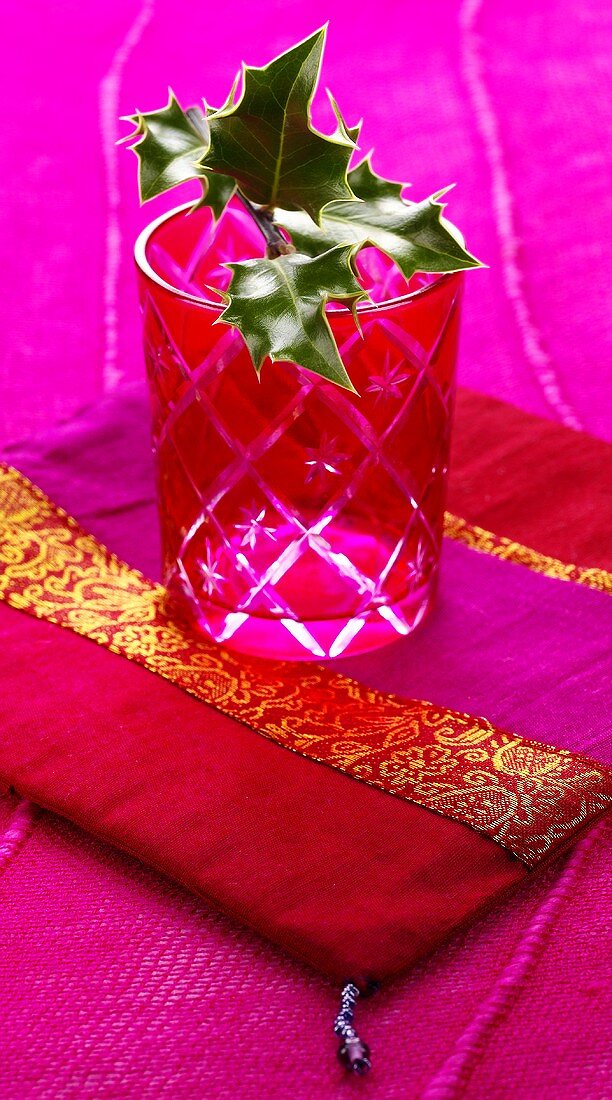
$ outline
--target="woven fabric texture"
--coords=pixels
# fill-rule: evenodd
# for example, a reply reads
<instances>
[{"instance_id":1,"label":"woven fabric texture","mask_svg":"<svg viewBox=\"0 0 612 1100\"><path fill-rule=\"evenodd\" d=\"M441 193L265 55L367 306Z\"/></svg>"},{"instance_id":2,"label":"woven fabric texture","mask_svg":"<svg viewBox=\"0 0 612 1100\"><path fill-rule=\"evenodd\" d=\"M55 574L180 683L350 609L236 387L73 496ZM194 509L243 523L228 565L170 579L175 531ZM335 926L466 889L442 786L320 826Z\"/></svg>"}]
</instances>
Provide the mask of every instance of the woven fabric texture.
<instances>
[{"instance_id":1,"label":"woven fabric texture","mask_svg":"<svg viewBox=\"0 0 612 1100\"><path fill-rule=\"evenodd\" d=\"M460 381L551 420L611 439L608 369L611 348L605 308L611 284L603 266L612 195L606 165L610 16L597 0L548 0L504 5L497 0L442 0L435 10L417 1L345 6L340 0L258 5L239 3L231 10L156 0L28 6L7 0L3 20L5 65L0 76L9 102L23 105L7 122L0 216L10 261L2 267L7 353L0 368L3 437L8 455L45 488L121 554L156 575L158 543L141 535L152 498L144 408L127 384L143 371L130 242L154 211L137 209L133 158L114 147L118 115L160 103L168 82L188 101L204 93L220 103L241 57L257 64L331 17L327 79L350 119L365 115L364 147L377 144L377 164L386 174L412 178L415 198L457 178L451 209L474 251L492 265L467 283ZM355 1090L334 1064L330 1022L336 1007L336 990L156 875L56 819L2 799L0 844L0 1018L1 1026L0 1093L10 1099L232 1097L307 1100L344 1097ZM362 1032L380 1056L366 1087L369 1098L523 1098L600 1100L612 1093L609 948L605 936L612 898L612 834L605 827L543 878L360 1009ZM539 683L526 653L493 666L484 649L468 677L449 667L442 701L452 707L467 689L476 708L503 725L524 722L534 737L558 733L558 743L610 756L604 689L585 693L580 670ZM35 447L14 443L120 386L121 402L104 399L96 422L80 418ZM485 562L480 624L496 611L486 581L496 568L508 568L506 607L514 607L514 567ZM132 449L130 472L108 463L108 446L124 433ZM426 696L432 684L423 665L406 667L406 693ZM563 615L564 632L574 628L576 608L570 602ZM554 642L555 634L539 625L538 646ZM559 652L575 638L566 633L556 640Z\"/></svg>"}]
</instances>

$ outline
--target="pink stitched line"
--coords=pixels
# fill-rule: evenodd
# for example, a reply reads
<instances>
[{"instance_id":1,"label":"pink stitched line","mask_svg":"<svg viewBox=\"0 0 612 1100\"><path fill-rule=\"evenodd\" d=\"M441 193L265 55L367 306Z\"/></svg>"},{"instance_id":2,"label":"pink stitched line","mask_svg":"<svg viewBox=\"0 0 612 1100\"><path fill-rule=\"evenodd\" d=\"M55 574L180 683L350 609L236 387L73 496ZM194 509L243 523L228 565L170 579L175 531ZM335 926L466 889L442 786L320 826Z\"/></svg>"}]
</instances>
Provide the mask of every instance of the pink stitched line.
<instances>
[{"instance_id":1,"label":"pink stitched line","mask_svg":"<svg viewBox=\"0 0 612 1100\"><path fill-rule=\"evenodd\" d=\"M484 79L481 51L481 37L477 30L478 19L484 0L464 0L459 15L463 72L478 128L482 139L491 177L493 207L500 244L503 283L518 328L525 357L531 366L538 382L551 409L565 425L583 431L583 425L575 412L563 396L553 361L545 349L525 296L524 281L519 265L520 242L517 234L513 200L506 167L497 118Z\"/></svg>"},{"instance_id":2,"label":"pink stitched line","mask_svg":"<svg viewBox=\"0 0 612 1100\"><path fill-rule=\"evenodd\" d=\"M121 260L122 242L119 213L121 201L116 143L117 138L116 125L119 108L120 85L125 67L130 55L139 42L146 27L152 18L155 0L144 0L135 18L115 53L108 71L100 83L99 96L99 121L105 170L107 194L107 216L103 286L104 320L103 391L113 390L122 377L122 372L117 368L118 334L117 290Z\"/></svg>"},{"instance_id":3,"label":"pink stitched line","mask_svg":"<svg viewBox=\"0 0 612 1100\"><path fill-rule=\"evenodd\" d=\"M489 996L481 1004L475 1015L456 1042L453 1052L430 1081L421 1096L421 1100L454 1100L463 1089L487 1041L491 1030L512 1004L539 958L558 912L573 887L588 854L606 826L605 820L591 830L576 847L565 868L522 936L509 963L502 972Z\"/></svg>"},{"instance_id":4,"label":"pink stitched line","mask_svg":"<svg viewBox=\"0 0 612 1100\"><path fill-rule=\"evenodd\" d=\"M0 873L4 872L10 861L27 839L34 823L35 807L28 800L21 800L16 807L9 825L0 840Z\"/></svg>"}]
</instances>

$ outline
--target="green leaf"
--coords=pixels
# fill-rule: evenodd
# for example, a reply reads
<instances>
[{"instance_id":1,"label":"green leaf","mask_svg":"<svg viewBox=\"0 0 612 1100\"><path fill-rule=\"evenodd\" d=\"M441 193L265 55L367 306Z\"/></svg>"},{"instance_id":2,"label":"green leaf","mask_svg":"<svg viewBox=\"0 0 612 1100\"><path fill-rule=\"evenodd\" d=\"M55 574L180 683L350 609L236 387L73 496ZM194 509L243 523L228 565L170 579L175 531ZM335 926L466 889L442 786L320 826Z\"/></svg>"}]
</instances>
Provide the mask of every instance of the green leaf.
<instances>
[{"instance_id":1,"label":"green leaf","mask_svg":"<svg viewBox=\"0 0 612 1100\"><path fill-rule=\"evenodd\" d=\"M190 179L198 179L202 187L202 198L194 205L211 207L214 218L218 219L236 190L236 182L228 176L204 172L197 162L209 146L209 134L206 120L199 108L182 109L173 92L169 90L168 106L157 111L127 116L127 120L136 125L136 131L123 140L139 139L131 147L139 160L139 183L140 201L143 203Z\"/></svg>"},{"instance_id":2,"label":"green leaf","mask_svg":"<svg viewBox=\"0 0 612 1100\"><path fill-rule=\"evenodd\" d=\"M358 199L367 200L372 200L386 197L400 199L404 188L409 185L387 180L376 173L372 168L371 162L372 152L370 152L362 161L349 172L348 177L351 188Z\"/></svg>"},{"instance_id":3,"label":"green leaf","mask_svg":"<svg viewBox=\"0 0 612 1100\"><path fill-rule=\"evenodd\" d=\"M347 125L342 115L338 104L330 90L326 88L326 93L337 122L336 138L345 142L355 148L358 140L362 124L361 119L353 128ZM350 182L350 172L347 177ZM353 192L352 196L357 193Z\"/></svg>"},{"instance_id":4,"label":"green leaf","mask_svg":"<svg viewBox=\"0 0 612 1100\"><path fill-rule=\"evenodd\" d=\"M236 183L231 177L211 172L202 176L200 180L203 187L203 194L196 206L207 206L211 208L215 222L219 219L227 204L236 192Z\"/></svg>"},{"instance_id":5,"label":"green leaf","mask_svg":"<svg viewBox=\"0 0 612 1100\"><path fill-rule=\"evenodd\" d=\"M354 199L347 180L348 163L355 147L355 130L349 131L337 113L338 129L333 136L324 136L311 127L310 108L317 84L326 32L324 28L261 68L243 66L243 90L238 101L232 93L224 107L207 115L211 145L201 160L202 168L234 177L247 198L264 207L282 206L289 210L305 210L317 221L324 206L330 201Z\"/></svg>"},{"instance_id":6,"label":"green leaf","mask_svg":"<svg viewBox=\"0 0 612 1100\"><path fill-rule=\"evenodd\" d=\"M343 364L325 313L325 304L331 300L344 302L353 308L366 294L356 279L354 264L355 247L349 245L340 245L313 259L295 254L274 259L255 259L226 264L234 272L228 294L228 303L219 320L237 327L243 335L258 374L266 356L275 361L292 361L349 390L354 389Z\"/></svg>"},{"instance_id":7,"label":"green leaf","mask_svg":"<svg viewBox=\"0 0 612 1100\"><path fill-rule=\"evenodd\" d=\"M438 201L445 192L440 192L418 203L407 201L401 198L402 185L386 180L373 173L368 157L349 174L349 182L361 201L335 202L326 207L320 228L305 213L282 210L276 211L276 219L289 233L296 248L307 255L316 256L340 243L350 243L360 246L371 243L395 261L408 281L415 272L446 272L482 266L480 262L465 249L456 229L443 217L444 204Z\"/></svg>"},{"instance_id":8,"label":"green leaf","mask_svg":"<svg viewBox=\"0 0 612 1100\"><path fill-rule=\"evenodd\" d=\"M231 177L215 173L202 173L201 182L203 194L200 200L195 204L194 209L203 206L211 207L215 222L219 219L227 204L236 192L236 182ZM205 116L198 107L191 107L185 112L192 125L200 134L207 149L209 142L209 131Z\"/></svg>"},{"instance_id":9,"label":"green leaf","mask_svg":"<svg viewBox=\"0 0 612 1100\"><path fill-rule=\"evenodd\" d=\"M128 120L135 124L136 130L127 140L136 137L137 141L131 146L139 161L139 185L140 201L143 203L192 178L202 179L203 174L197 163L209 145L207 135L200 130L181 107L173 92L170 89L168 104L160 110L128 116Z\"/></svg>"}]
</instances>

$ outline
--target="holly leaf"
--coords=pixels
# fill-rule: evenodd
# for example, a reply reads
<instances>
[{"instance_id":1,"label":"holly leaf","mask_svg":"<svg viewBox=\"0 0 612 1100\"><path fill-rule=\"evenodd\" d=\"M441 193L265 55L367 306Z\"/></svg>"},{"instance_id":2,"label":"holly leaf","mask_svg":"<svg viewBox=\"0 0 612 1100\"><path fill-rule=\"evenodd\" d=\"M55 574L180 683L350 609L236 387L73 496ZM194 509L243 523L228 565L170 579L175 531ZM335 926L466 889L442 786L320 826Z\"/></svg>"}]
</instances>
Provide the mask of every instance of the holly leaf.
<instances>
[{"instance_id":1,"label":"holly leaf","mask_svg":"<svg viewBox=\"0 0 612 1100\"><path fill-rule=\"evenodd\" d=\"M364 159L349 172L348 177L351 188L357 198L364 200L373 200L385 198L401 199L402 193L407 184L388 180L380 176L373 170L371 162L372 150Z\"/></svg>"},{"instance_id":2,"label":"holly leaf","mask_svg":"<svg viewBox=\"0 0 612 1100\"><path fill-rule=\"evenodd\" d=\"M236 182L231 177L211 172L202 177L200 181L203 187L203 196L196 205L210 207L215 221L219 219L228 203L236 191Z\"/></svg>"},{"instance_id":3,"label":"holly leaf","mask_svg":"<svg viewBox=\"0 0 612 1100\"><path fill-rule=\"evenodd\" d=\"M352 145L353 149L357 147L357 143L362 125L362 119L353 127L348 126L342 115L338 104L330 90L326 88L326 92L337 123L336 137L348 144Z\"/></svg>"},{"instance_id":4,"label":"holly leaf","mask_svg":"<svg viewBox=\"0 0 612 1100\"><path fill-rule=\"evenodd\" d=\"M125 119L135 124L136 130L124 140L138 139L130 147L136 154L139 164L138 178L140 201L144 203L182 183L196 178L202 186L202 197L196 205L210 206L217 220L236 189L235 181L226 176L204 172L197 162L209 146L209 133L203 113L197 108L183 110L170 88L168 104L160 110L146 113L139 112Z\"/></svg>"},{"instance_id":5,"label":"holly leaf","mask_svg":"<svg viewBox=\"0 0 612 1100\"><path fill-rule=\"evenodd\" d=\"M291 361L353 392L354 388L343 364L325 312L327 301L340 301L354 308L359 300L368 296L357 281L354 260L356 249L351 245L340 245L313 259L296 254L273 259L255 259L226 264L234 272L226 298L228 303L218 320L235 326L243 335L258 374L266 357L274 361Z\"/></svg>"},{"instance_id":6,"label":"holly leaf","mask_svg":"<svg viewBox=\"0 0 612 1100\"><path fill-rule=\"evenodd\" d=\"M143 203L192 178L202 179L203 174L197 163L208 147L208 135L196 126L187 112L183 111L173 92L169 90L168 104L160 110L128 116L126 120L133 122L137 129L124 140L139 139L130 147L137 156L139 164L138 176L140 200Z\"/></svg>"},{"instance_id":7,"label":"holly leaf","mask_svg":"<svg viewBox=\"0 0 612 1100\"><path fill-rule=\"evenodd\" d=\"M316 256L341 243L359 245L372 244L386 254L397 264L407 281L417 272L447 272L482 266L480 262L465 249L457 230L443 216L445 205L438 201L448 189L439 192L420 202L409 202L401 197L403 185L386 180L373 172L368 157L348 175L349 182L359 201L334 202L325 208L320 227L305 213L277 209L276 220L290 235L294 246L306 255Z\"/></svg>"},{"instance_id":8,"label":"holly leaf","mask_svg":"<svg viewBox=\"0 0 612 1100\"><path fill-rule=\"evenodd\" d=\"M306 210L315 221L319 221L322 208L331 201L348 200L355 198L347 181L348 164L355 146L355 130L348 130L336 111L339 126L333 135L325 136L311 126L310 108L318 81L326 30L322 29L261 68L242 66L243 83L241 95L236 101L234 90L225 105L217 111L209 112L207 118L210 134L210 146L200 160L201 168L233 177L246 197L260 206L269 207L281 206L289 210Z\"/></svg>"}]
</instances>

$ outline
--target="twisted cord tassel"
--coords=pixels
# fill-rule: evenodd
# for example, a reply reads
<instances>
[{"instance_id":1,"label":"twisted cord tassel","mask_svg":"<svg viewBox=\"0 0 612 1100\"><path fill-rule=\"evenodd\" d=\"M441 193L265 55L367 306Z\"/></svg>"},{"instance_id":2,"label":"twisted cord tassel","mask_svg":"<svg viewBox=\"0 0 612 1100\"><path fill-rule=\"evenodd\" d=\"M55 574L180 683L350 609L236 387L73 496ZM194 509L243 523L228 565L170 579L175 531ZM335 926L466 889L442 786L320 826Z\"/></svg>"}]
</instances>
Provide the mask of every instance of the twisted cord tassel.
<instances>
[{"instance_id":1,"label":"twisted cord tassel","mask_svg":"<svg viewBox=\"0 0 612 1100\"><path fill-rule=\"evenodd\" d=\"M359 1037L354 1027L354 1016L356 1003L361 991L350 981L342 987L340 1009L334 1023L334 1032L340 1039L340 1045L338 1051L338 1058L348 1071L360 1076L367 1074L371 1067L370 1052L369 1048Z\"/></svg>"}]
</instances>

